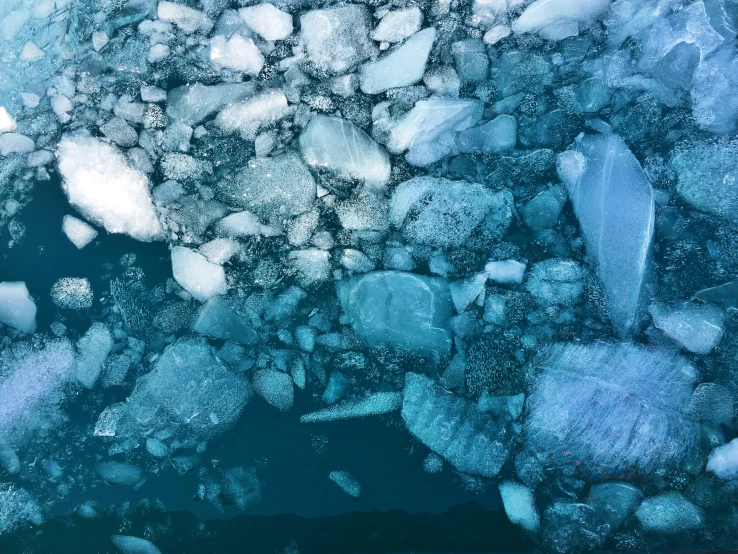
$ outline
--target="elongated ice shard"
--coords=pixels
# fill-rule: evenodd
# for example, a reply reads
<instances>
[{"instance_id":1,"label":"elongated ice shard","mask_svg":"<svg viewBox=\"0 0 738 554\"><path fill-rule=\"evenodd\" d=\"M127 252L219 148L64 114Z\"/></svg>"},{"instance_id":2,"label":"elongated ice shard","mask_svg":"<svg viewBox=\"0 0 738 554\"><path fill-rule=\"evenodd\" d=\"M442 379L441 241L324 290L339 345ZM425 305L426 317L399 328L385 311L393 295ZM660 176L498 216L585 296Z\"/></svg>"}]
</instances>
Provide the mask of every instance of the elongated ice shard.
<instances>
[{"instance_id":1,"label":"elongated ice shard","mask_svg":"<svg viewBox=\"0 0 738 554\"><path fill-rule=\"evenodd\" d=\"M622 335L628 334L635 319L646 272L654 229L654 209L653 190L638 161L618 135L580 135L569 150L559 155L557 166L559 176L564 183L583 232L589 259L596 268L606 294L611 321L617 332Z\"/></svg>"}]
</instances>

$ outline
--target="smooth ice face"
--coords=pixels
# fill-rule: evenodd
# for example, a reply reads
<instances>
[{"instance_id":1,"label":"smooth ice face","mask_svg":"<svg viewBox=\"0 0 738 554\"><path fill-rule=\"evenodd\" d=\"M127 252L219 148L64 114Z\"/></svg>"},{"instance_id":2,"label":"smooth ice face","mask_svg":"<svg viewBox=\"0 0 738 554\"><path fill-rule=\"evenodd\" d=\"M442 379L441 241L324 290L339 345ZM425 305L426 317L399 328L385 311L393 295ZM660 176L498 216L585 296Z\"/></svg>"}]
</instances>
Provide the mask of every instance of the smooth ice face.
<instances>
[{"instance_id":1,"label":"smooth ice face","mask_svg":"<svg viewBox=\"0 0 738 554\"><path fill-rule=\"evenodd\" d=\"M449 323L453 307L448 284L445 280L397 271L377 271L342 281L337 284L339 302L351 324L365 343L371 347L389 347L425 353L447 355L451 348L451 334Z\"/></svg>"},{"instance_id":2,"label":"smooth ice face","mask_svg":"<svg viewBox=\"0 0 738 554\"><path fill-rule=\"evenodd\" d=\"M280 91L265 92L231 105L222 110L215 119L216 125L226 132L238 132L246 140L253 141L261 128L272 124L284 117L288 111L287 97Z\"/></svg>"},{"instance_id":3,"label":"smooth ice face","mask_svg":"<svg viewBox=\"0 0 738 554\"><path fill-rule=\"evenodd\" d=\"M704 355L708 354L715 348L722 338L724 333L724 314L720 308L710 305L699 305L685 302L677 306L668 306L658 303L651 305L649 310L656 328L690 352Z\"/></svg>"},{"instance_id":4,"label":"smooth ice face","mask_svg":"<svg viewBox=\"0 0 738 554\"><path fill-rule=\"evenodd\" d=\"M557 168L559 176L566 186L585 239L588 257L595 266L606 293L611 322L620 335L628 334L635 320L640 303L642 286L645 280L654 227L654 207L653 190L639 163L622 140L617 135L580 135L570 150L560 155Z\"/></svg>"},{"instance_id":5,"label":"smooth ice face","mask_svg":"<svg viewBox=\"0 0 738 554\"><path fill-rule=\"evenodd\" d=\"M152 543L148 540L133 536L115 535L110 538L113 545L124 554L161 554L161 551Z\"/></svg>"},{"instance_id":6,"label":"smooth ice face","mask_svg":"<svg viewBox=\"0 0 738 554\"><path fill-rule=\"evenodd\" d=\"M330 171L345 179L355 179L374 187L382 187L389 181L391 168L387 152L362 130L349 121L336 117L319 115L312 119L301 135L299 142L304 160L309 166Z\"/></svg>"},{"instance_id":7,"label":"smooth ice face","mask_svg":"<svg viewBox=\"0 0 738 554\"><path fill-rule=\"evenodd\" d=\"M195 83L191 85L184 85L168 92L166 113L175 119L191 125L195 125L223 108L230 103L236 102L254 93L256 88L253 82L244 83L223 83L211 86L207 86L200 83Z\"/></svg>"},{"instance_id":8,"label":"smooth ice face","mask_svg":"<svg viewBox=\"0 0 738 554\"><path fill-rule=\"evenodd\" d=\"M192 329L196 332L218 339L226 340L245 345L257 344L260 340L255 330L229 306L226 300L221 297L213 297L200 307L192 322Z\"/></svg>"},{"instance_id":9,"label":"smooth ice face","mask_svg":"<svg viewBox=\"0 0 738 554\"><path fill-rule=\"evenodd\" d=\"M404 9L393 10L384 15L378 24L372 32L371 37L375 41L395 43L401 41L419 31L421 27L423 15L421 10L417 6Z\"/></svg>"},{"instance_id":10,"label":"smooth ice face","mask_svg":"<svg viewBox=\"0 0 738 554\"><path fill-rule=\"evenodd\" d=\"M144 241L161 240L164 234L153 206L146 176L131 167L121 152L113 146L95 138L78 136L64 138L59 144L57 155L59 170L63 178L62 187L71 205L78 209L86 218L103 227L110 233L124 233L138 240Z\"/></svg>"},{"instance_id":11,"label":"smooth ice face","mask_svg":"<svg viewBox=\"0 0 738 554\"><path fill-rule=\"evenodd\" d=\"M292 33L293 29L292 16L288 13L282 11L271 4L267 3L263 3L240 9L239 14L249 27L266 40L272 41L285 39Z\"/></svg>"},{"instance_id":12,"label":"smooth ice face","mask_svg":"<svg viewBox=\"0 0 738 554\"><path fill-rule=\"evenodd\" d=\"M184 247L177 246L173 248L171 254L173 275L176 281L196 299L203 302L218 294L224 294L227 290L227 284L225 278L225 272L221 266L209 262L203 255Z\"/></svg>"},{"instance_id":13,"label":"smooth ice face","mask_svg":"<svg viewBox=\"0 0 738 554\"><path fill-rule=\"evenodd\" d=\"M533 491L521 484L513 481L506 481L499 484L499 489L505 511L510 521L521 526L525 529L533 532L537 530L540 522L540 518L535 504Z\"/></svg>"},{"instance_id":14,"label":"smooth ice face","mask_svg":"<svg viewBox=\"0 0 738 554\"><path fill-rule=\"evenodd\" d=\"M36 329L36 318L37 308L24 282L2 282L0 285L0 322L28 334L33 334Z\"/></svg>"},{"instance_id":15,"label":"smooth ice face","mask_svg":"<svg viewBox=\"0 0 738 554\"><path fill-rule=\"evenodd\" d=\"M526 8L519 18L513 22L512 28L515 33L533 33L547 30L557 25L563 25L571 22L576 23L588 23L606 12L610 6L611 0L590 0L584 1L558 0L537 0Z\"/></svg>"}]
</instances>

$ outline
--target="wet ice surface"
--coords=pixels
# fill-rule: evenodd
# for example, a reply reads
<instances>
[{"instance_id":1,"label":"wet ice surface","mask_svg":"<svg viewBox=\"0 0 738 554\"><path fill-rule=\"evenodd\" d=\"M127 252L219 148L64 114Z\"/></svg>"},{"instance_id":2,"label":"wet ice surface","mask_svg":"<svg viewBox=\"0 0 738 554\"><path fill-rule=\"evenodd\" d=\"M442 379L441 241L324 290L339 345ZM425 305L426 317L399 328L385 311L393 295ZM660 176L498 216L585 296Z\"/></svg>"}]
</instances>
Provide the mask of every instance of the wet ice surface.
<instances>
[{"instance_id":1,"label":"wet ice surface","mask_svg":"<svg viewBox=\"0 0 738 554\"><path fill-rule=\"evenodd\" d=\"M736 414L738 188L736 159L738 6L729 0L483 0L370 3L251 2L246 0L120 0L115 2L7 0L0 13L0 540L60 513L92 519L107 511L123 518L135 506L199 510L206 517L296 510L308 515L397 507L438 512L470 498L499 509L543 552L735 550L738 453ZM149 526L139 538L123 527L109 541L119 552L155 552L166 527Z\"/></svg>"}]
</instances>

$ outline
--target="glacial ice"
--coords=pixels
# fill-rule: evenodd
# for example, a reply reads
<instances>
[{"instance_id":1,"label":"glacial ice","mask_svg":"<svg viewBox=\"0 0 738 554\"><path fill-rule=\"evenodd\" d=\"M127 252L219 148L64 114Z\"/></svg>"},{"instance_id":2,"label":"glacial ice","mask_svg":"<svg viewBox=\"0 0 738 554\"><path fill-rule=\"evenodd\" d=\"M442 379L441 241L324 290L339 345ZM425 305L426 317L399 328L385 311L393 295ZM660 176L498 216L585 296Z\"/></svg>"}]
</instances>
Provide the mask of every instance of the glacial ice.
<instances>
[{"instance_id":1,"label":"glacial ice","mask_svg":"<svg viewBox=\"0 0 738 554\"><path fill-rule=\"evenodd\" d=\"M251 38L244 38L239 35L235 35L226 40L221 34L211 39L210 44L209 58L212 64L217 68L222 68L231 70L253 76L258 75L264 65L264 58L255 43Z\"/></svg>"},{"instance_id":2,"label":"glacial ice","mask_svg":"<svg viewBox=\"0 0 738 554\"><path fill-rule=\"evenodd\" d=\"M536 531L540 522L540 518L534 502L534 498L533 491L521 484L511 481L505 481L499 484L499 489L505 511L510 521L520 526L529 531Z\"/></svg>"},{"instance_id":3,"label":"glacial ice","mask_svg":"<svg viewBox=\"0 0 738 554\"><path fill-rule=\"evenodd\" d=\"M654 229L654 203L652 187L637 160L619 136L584 135L578 137L571 149L559 155L557 166L559 176L565 184L584 235L587 247L587 254L594 264L607 296L609 313L614 327L622 335L628 334L636 318L647 269Z\"/></svg>"},{"instance_id":4,"label":"glacial ice","mask_svg":"<svg viewBox=\"0 0 738 554\"><path fill-rule=\"evenodd\" d=\"M31 297L27 288L24 282L2 282L0 285L0 322L28 334L33 334L36 329L36 318L37 310L35 302Z\"/></svg>"},{"instance_id":5,"label":"glacial ice","mask_svg":"<svg viewBox=\"0 0 738 554\"><path fill-rule=\"evenodd\" d=\"M649 310L654 322L655 327L690 352L704 355L708 354L715 348L722 338L724 333L724 316L722 310L714 306L685 303L675 306L668 306L658 303L650 305Z\"/></svg>"},{"instance_id":6,"label":"glacial ice","mask_svg":"<svg viewBox=\"0 0 738 554\"><path fill-rule=\"evenodd\" d=\"M216 296L211 298L200 307L192 322L192 328L195 332L215 338L230 341L244 345L249 345L258 343L260 339L256 332L243 318L236 314L223 297Z\"/></svg>"},{"instance_id":7,"label":"glacial ice","mask_svg":"<svg viewBox=\"0 0 738 554\"><path fill-rule=\"evenodd\" d=\"M240 9L239 14L249 27L266 40L270 41L283 40L292 34L293 29L292 16L269 3L264 2L259 4Z\"/></svg>"},{"instance_id":8,"label":"glacial ice","mask_svg":"<svg viewBox=\"0 0 738 554\"><path fill-rule=\"evenodd\" d=\"M173 274L176 281L196 299L203 302L217 295L226 293L228 287L222 266L209 262L203 255L181 246L175 246L171 253Z\"/></svg>"}]
</instances>

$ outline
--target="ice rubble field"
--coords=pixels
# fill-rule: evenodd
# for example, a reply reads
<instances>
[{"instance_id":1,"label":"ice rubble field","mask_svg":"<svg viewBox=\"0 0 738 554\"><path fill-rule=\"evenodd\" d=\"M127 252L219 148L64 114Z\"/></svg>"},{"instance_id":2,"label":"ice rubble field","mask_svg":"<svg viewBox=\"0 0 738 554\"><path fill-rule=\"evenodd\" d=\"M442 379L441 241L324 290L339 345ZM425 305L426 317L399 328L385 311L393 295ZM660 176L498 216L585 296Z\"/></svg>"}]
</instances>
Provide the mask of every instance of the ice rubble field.
<instances>
[{"instance_id":1,"label":"ice rubble field","mask_svg":"<svg viewBox=\"0 0 738 554\"><path fill-rule=\"evenodd\" d=\"M251 400L288 412L299 394L312 398L315 412L293 414L303 425L370 416L404 427L428 455L417 471L452 471L471 489L498 488L509 520L523 528L544 552L624 551L629 552L735 548L738 541L738 444L735 406L738 388L738 159L738 3L734 0L402 0L337 3L284 0L258 4L247 0L4 0L0 9L0 216L5 249L24 249L24 232L33 221L25 206L47 186L61 186L69 205L57 228L80 250L116 232L132 241L103 294L96 298L88 275L68 275L48 290L30 290L22 280L0 282L0 535L41 522L59 499L97 483L136 488L163 472L201 471L200 499L247 508L260 500L258 471L248 465L204 471L208 442L228 431ZM171 278L151 283L136 264L136 241L165 241L171 250ZM153 527L148 537L112 536L112 544L125 554L159 552ZM355 499L362 486L346 467L324 476ZM74 425L67 411L82 400L94 413L90 427ZM49 294L54 307L51 326L38 327L36 302ZM91 487L76 514L92 519L101 511ZM89 450L98 463L79 466L73 448L52 448L61 443ZM82 333L64 323L72 313L83 314L89 325ZM107 404L101 390L124 389L125 401Z\"/></svg>"}]
</instances>

